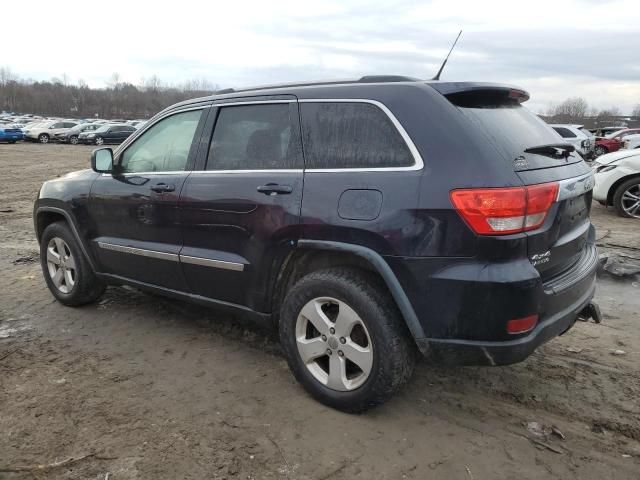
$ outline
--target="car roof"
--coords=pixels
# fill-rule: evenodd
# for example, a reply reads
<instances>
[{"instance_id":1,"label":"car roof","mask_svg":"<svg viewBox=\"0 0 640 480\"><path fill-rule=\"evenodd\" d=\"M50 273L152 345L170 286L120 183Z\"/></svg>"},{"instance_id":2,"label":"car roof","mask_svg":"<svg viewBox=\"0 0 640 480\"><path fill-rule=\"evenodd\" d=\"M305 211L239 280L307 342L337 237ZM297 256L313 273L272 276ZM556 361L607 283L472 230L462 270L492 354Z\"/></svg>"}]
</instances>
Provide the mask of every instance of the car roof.
<instances>
[{"instance_id":1,"label":"car roof","mask_svg":"<svg viewBox=\"0 0 640 480\"><path fill-rule=\"evenodd\" d=\"M300 83L287 83L236 89L230 88L217 91L212 95L187 100L171 106L163 111L167 111L194 104L223 100L229 100L249 97L270 96L295 96L301 99L310 98L358 98L359 87L375 87L379 88L388 87L407 88L405 87L431 88L444 95L482 90L493 91L516 92L516 97L521 103L529 98L529 94L522 89L514 86L496 83L476 82L446 82L415 79L417 78L398 75L368 75L357 79L343 80L334 80Z\"/></svg>"}]
</instances>

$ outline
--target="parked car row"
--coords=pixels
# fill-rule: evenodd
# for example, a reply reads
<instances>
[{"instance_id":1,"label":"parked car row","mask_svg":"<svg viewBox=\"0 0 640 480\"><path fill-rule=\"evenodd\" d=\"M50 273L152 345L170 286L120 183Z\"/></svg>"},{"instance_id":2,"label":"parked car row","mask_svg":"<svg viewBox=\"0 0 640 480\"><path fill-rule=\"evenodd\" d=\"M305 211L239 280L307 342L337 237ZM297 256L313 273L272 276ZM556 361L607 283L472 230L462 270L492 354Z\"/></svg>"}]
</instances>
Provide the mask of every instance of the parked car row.
<instances>
[{"instance_id":1,"label":"parked car row","mask_svg":"<svg viewBox=\"0 0 640 480\"><path fill-rule=\"evenodd\" d=\"M0 142L14 143L21 140L38 142L44 144L52 142L75 144L79 143L101 145L107 143L120 143L132 133L144 125L147 120L107 120L97 119L92 121L72 119L46 119L41 117L27 116L11 116L4 114L0 114Z\"/></svg>"}]
</instances>

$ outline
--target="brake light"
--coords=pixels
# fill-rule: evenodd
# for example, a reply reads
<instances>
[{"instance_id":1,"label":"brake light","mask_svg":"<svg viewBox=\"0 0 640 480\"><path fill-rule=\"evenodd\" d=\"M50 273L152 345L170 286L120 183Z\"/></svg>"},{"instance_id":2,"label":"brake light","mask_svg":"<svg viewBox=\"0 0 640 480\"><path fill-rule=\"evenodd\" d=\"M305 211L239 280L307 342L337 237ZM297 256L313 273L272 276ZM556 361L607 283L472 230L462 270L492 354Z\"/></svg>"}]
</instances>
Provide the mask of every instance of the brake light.
<instances>
[{"instance_id":1,"label":"brake light","mask_svg":"<svg viewBox=\"0 0 640 480\"><path fill-rule=\"evenodd\" d=\"M461 189L451 191L450 196L452 203L458 212L477 235L503 235L517 233L535 229L542 225L549 210L557 197L558 189L558 182L548 183L521 187L495 188Z\"/></svg>"},{"instance_id":2,"label":"brake light","mask_svg":"<svg viewBox=\"0 0 640 480\"><path fill-rule=\"evenodd\" d=\"M507 323L507 332L510 334L518 334L527 332L533 329L537 323L538 319L538 315L532 315L524 318L509 320Z\"/></svg>"}]
</instances>

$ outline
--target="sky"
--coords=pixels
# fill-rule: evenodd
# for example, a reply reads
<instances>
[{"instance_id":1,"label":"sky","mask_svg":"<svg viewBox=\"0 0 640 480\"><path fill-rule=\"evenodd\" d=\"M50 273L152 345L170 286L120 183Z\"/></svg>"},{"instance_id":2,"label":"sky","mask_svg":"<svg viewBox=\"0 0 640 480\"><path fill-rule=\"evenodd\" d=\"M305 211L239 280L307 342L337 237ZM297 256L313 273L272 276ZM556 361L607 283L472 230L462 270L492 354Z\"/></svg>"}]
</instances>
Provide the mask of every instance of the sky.
<instances>
[{"instance_id":1,"label":"sky","mask_svg":"<svg viewBox=\"0 0 640 480\"><path fill-rule=\"evenodd\" d=\"M640 7L637 0L557 0L505 1L489 0L377 1L368 0L278 1L112 0L97 2L66 0L60 9L47 0L31 0L27 7L33 13L26 17L22 6L10 2L4 9L21 8L21 17L8 15L2 26L3 44L20 47L2 49L0 64L21 77L42 80L66 74L72 83L81 79L93 87L104 87L116 71L122 80L136 84L156 74L165 83L178 84L190 79L205 79L224 88L288 82L358 77L369 74L394 74L428 79L435 74L460 28L464 32L442 75L442 81L487 81L514 84L530 92L531 100L526 104L534 111L545 112L550 106L572 96L583 96L593 108L617 107L626 115L640 100ZM10 18L28 19L28 23Z\"/></svg>"}]
</instances>

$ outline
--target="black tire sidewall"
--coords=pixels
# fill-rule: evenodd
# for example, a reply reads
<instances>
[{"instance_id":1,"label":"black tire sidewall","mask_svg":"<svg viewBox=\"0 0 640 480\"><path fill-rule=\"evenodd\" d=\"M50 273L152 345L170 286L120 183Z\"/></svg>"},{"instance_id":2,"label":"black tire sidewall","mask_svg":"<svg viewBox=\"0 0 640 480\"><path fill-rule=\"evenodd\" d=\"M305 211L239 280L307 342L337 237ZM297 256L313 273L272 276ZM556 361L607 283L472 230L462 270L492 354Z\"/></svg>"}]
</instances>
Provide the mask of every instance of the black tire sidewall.
<instances>
[{"instance_id":1,"label":"black tire sidewall","mask_svg":"<svg viewBox=\"0 0 640 480\"><path fill-rule=\"evenodd\" d=\"M295 377L314 398L334 408L350 412L359 412L383 402L397 389L394 363L403 360L393 356L399 352L394 351L392 340L396 335L389 331L402 326L393 324L401 321L394 305L389 304L391 299L371 283L370 288L358 289L345 276L331 276L331 269L320 272L314 272L293 287L286 298L281 311L280 326L280 338L290 367ZM353 391L341 392L329 389L313 377L300 358L297 348L295 330L298 315L303 306L311 300L320 297L331 297L343 301L358 313L369 333L373 347L373 364L371 372L365 383ZM378 321L395 317L391 324ZM399 336L404 337L406 332L401 332Z\"/></svg>"}]
</instances>

